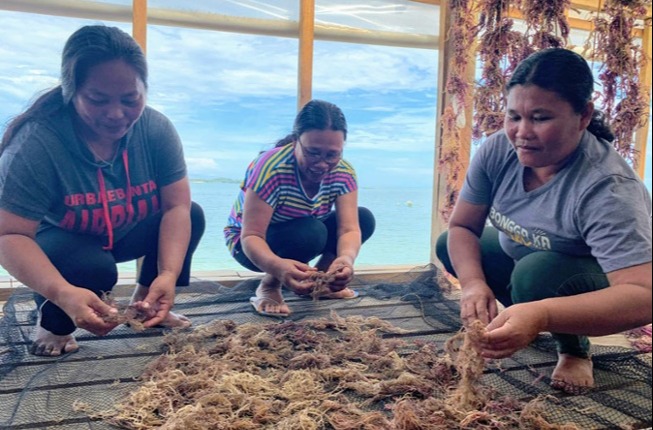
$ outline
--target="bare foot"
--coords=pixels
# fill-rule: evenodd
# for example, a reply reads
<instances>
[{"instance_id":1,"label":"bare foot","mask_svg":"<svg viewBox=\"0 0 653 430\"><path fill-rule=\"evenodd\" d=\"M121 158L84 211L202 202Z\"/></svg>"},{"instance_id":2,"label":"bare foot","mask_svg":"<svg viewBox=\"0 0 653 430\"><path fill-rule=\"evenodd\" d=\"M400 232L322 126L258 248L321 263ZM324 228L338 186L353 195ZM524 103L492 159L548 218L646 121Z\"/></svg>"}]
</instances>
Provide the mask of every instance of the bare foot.
<instances>
[{"instance_id":1,"label":"bare foot","mask_svg":"<svg viewBox=\"0 0 653 430\"><path fill-rule=\"evenodd\" d=\"M342 290L328 294L319 296L320 299L350 299L358 297L360 295L355 291L348 287L347 287Z\"/></svg>"},{"instance_id":2,"label":"bare foot","mask_svg":"<svg viewBox=\"0 0 653 430\"><path fill-rule=\"evenodd\" d=\"M157 326L168 328L186 328L191 327L192 323L189 318L181 314L173 313L175 312L170 311L166 317ZM137 285L131 299L131 304L143 301L150 289L138 283Z\"/></svg>"},{"instance_id":3,"label":"bare foot","mask_svg":"<svg viewBox=\"0 0 653 430\"><path fill-rule=\"evenodd\" d=\"M255 305L257 312L267 314L273 316L287 316L291 313L290 309L285 302L282 293L282 288L280 283L270 275L265 275L256 290L256 298L251 302Z\"/></svg>"},{"instance_id":4,"label":"bare foot","mask_svg":"<svg viewBox=\"0 0 653 430\"><path fill-rule=\"evenodd\" d=\"M38 356L59 356L63 353L67 353L76 351L80 348L75 339L72 335L66 335L62 336L54 334L37 324L33 337L33 342L30 349L31 353Z\"/></svg>"},{"instance_id":5,"label":"bare foot","mask_svg":"<svg viewBox=\"0 0 653 430\"><path fill-rule=\"evenodd\" d=\"M590 358L583 358L567 354L559 354L558 362L551 376L551 387L561 390L567 393L576 395L581 394L594 386L593 369L593 365Z\"/></svg>"},{"instance_id":6,"label":"bare foot","mask_svg":"<svg viewBox=\"0 0 653 430\"><path fill-rule=\"evenodd\" d=\"M192 323L189 318L184 315L171 312L169 312L167 316L159 323L159 326L170 328L186 328L191 327Z\"/></svg>"}]
</instances>

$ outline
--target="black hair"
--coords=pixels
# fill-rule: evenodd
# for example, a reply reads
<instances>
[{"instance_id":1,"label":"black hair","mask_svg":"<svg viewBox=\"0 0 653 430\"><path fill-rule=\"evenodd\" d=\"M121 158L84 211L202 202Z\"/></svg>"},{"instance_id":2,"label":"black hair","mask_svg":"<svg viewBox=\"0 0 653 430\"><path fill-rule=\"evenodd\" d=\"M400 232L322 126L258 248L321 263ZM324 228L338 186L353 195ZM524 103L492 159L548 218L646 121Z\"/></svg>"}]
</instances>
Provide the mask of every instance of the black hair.
<instances>
[{"instance_id":1,"label":"black hair","mask_svg":"<svg viewBox=\"0 0 653 430\"><path fill-rule=\"evenodd\" d=\"M347 137L347 123L344 115L341 109L334 104L326 101L314 99L305 104L296 116L292 133L281 139L276 143L276 147L283 146L296 141L305 132L313 130L322 130L343 131L345 141Z\"/></svg>"},{"instance_id":2,"label":"black hair","mask_svg":"<svg viewBox=\"0 0 653 430\"><path fill-rule=\"evenodd\" d=\"M110 27L102 25L93 25L80 28L69 37L63 49L62 55L60 85L46 92L40 96L21 114L10 121L3 136L0 148L0 154L22 126L30 120L49 117L68 107L77 90L86 81L89 69L99 64L117 59L122 60L133 68L147 89L147 80L148 72L146 58L138 43L128 34L116 27Z\"/></svg>"},{"instance_id":3,"label":"black hair","mask_svg":"<svg viewBox=\"0 0 653 430\"><path fill-rule=\"evenodd\" d=\"M535 52L529 56L518 65L507 85L506 90L510 91L513 86L520 85L525 86L534 85L548 91L552 91L568 102L576 113L583 113L592 99L594 88L594 80L592 72L586 60L580 55L570 50L562 48L548 48ZM611 142L615 137L601 110L595 109L590 124L586 128L596 136Z\"/></svg>"}]
</instances>

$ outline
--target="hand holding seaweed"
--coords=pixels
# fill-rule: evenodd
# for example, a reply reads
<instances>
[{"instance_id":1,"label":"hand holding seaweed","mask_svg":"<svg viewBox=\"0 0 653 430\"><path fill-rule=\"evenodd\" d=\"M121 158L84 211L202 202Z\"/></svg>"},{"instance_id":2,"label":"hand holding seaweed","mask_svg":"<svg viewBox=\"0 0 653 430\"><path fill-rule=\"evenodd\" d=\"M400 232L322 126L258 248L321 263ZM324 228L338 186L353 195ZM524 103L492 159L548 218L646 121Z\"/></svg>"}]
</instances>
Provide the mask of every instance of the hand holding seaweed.
<instances>
[{"instance_id":1,"label":"hand holding seaweed","mask_svg":"<svg viewBox=\"0 0 653 430\"><path fill-rule=\"evenodd\" d=\"M118 312L101 316L106 323L112 323L117 325L124 324L128 325L136 331L144 331L145 329L144 322L151 318L151 314L141 307L131 304L120 303L109 293L105 293L102 298L103 301L119 311Z\"/></svg>"},{"instance_id":2,"label":"hand holding seaweed","mask_svg":"<svg viewBox=\"0 0 653 430\"><path fill-rule=\"evenodd\" d=\"M310 294L313 300L317 300L321 297L328 296L334 292L332 288L333 283L335 282L340 272L348 266L342 265L326 272L318 271L311 274L310 281L314 283L314 287Z\"/></svg>"}]
</instances>

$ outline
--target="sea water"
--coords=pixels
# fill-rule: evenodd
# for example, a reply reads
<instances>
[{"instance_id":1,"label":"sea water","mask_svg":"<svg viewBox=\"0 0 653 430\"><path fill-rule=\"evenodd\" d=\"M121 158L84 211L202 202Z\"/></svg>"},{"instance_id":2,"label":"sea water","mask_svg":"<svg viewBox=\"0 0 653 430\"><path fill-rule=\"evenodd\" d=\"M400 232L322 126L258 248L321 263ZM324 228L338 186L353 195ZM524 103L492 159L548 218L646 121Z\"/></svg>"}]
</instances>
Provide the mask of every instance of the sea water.
<instances>
[{"instance_id":1,"label":"sea water","mask_svg":"<svg viewBox=\"0 0 653 430\"><path fill-rule=\"evenodd\" d=\"M359 205L366 207L372 211L376 220L376 232L362 247L356 265L386 266L391 265L423 265L429 263L432 202L432 188L370 188L362 187L359 191ZM206 231L193 257L192 272L244 269L230 255L225 244L223 233L231 207L237 195L239 183L235 181L191 181L192 199L203 207L206 219ZM133 272L136 266L133 262L119 264L120 274ZM7 272L0 268L0 276L7 276Z\"/></svg>"},{"instance_id":2,"label":"sea water","mask_svg":"<svg viewBox=\"0 0 653 430\"><path fill-rule=\"evenodd\" d=\"M360 188L359 193L359 205L371 210L376 220L376 232L362 247L356 263L368 265L421 265L429 263L432 202L432 190L428 188ZM207 221L205 234L193 258L193 269L198 271L232 269L243 269L229 254L224 240L223 231L232 205L238 193L239 183L192 182L192 192L193 200L200 204L204 210Z\"/></svg>"}]
</instances>

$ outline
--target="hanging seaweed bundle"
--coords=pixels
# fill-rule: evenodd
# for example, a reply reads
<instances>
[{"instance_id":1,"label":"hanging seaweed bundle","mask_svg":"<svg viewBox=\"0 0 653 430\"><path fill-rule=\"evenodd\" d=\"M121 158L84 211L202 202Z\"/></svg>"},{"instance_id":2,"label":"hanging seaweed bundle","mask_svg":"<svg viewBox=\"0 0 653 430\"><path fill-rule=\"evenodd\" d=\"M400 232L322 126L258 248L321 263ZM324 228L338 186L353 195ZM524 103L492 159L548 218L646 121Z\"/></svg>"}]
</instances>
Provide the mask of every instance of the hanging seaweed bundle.
<instances>
[{"instance_id":1,"label":"hanging seaweed bundle","mask_svg":"<svg viewBox=\"0 0 653 430\"><path fill-rule=\"evenodd\" d=\"M480 79L477 83L474 96L474 123L472 136L474 140L478 140L501 129L503 125L503 114L505 103L504 90L508 74L524 56L527 51L528 41L525 35L513 29L514 21L508 15L510 0L484 0L479 2L479 41L477 50L482 69Z\"/></svg>"},{"instance_id":2,"label":"hanging seaweed bundle","mask_svg":"<svg viewBox=\"0 0 653 430\"><path fill-rule=\"evenodd\" d=\"M566 14L566 12L571 5L571 0L529 0L520 2L520 8L527 26L531 47L537 50L553 47L563 47L567 45L570 29Z\"/></svg>"},{"instance_id":3,"label":"hanging seaweed bundle","mask_svg":"<svg viewBox=\"0 0 653 430\"><path fill-rule=\"evenodd\" d=\"M637 155L633 143L634 132L645 123L648 113L648 94L640 87L639 71L647 61L640 47L635 40L636 21L647 14L647 9L651 4L651 0L606 0L605 4L594 20L595 28L589 39L593 49L593 58L601 63L599 77L603 89L598 96L598 101L612 128L615 135L614 148L627 160L637 162ZM649 21L643 21L644 25L651 25Z\"/></svg>"},{"instance_id":4,"label":"hanging seaweed bundle","mask_svg":"<svg viewBox=\"0 0 653 430\"><path fill-rule=\"evenodd\" d=\"M441 116L442 135L440 140L438 169L446 178L445 192L440 203L440 215L446 224L448 221L462 183L466 161L464 156L461 152L462 144L461 131L465 124L466 109L470 104L472 85L467 78L467 70L471 61L471 54L470 47L473 46L476 33L471 0L455 0L450 2L452 24L449 29L448 36L453 54L450 65L450 69L445 86L445 91L449 98L449 103L444 109Z\"/></svg>"}]
</instances>

